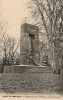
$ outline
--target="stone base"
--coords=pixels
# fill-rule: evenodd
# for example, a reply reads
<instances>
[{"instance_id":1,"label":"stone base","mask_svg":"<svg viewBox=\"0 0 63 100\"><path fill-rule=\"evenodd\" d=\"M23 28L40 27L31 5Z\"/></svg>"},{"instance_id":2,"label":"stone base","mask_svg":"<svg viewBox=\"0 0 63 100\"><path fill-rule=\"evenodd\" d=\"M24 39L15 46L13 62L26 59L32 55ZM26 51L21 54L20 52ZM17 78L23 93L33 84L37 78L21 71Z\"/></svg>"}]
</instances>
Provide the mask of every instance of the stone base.
<instances>
[{"instance_id":1,"label":"stone base","mask_svg":"<svg viewBox=\"0 0 63 100\"><path fill-rule=\"evenodd\" d=\"M28 65L13 65L11 66L5 66L4 69L4 73L17 73L28 72L30 70L28 69L39 68L44 68L46 66L40 66Z\"/></svg>"}]
</instances>

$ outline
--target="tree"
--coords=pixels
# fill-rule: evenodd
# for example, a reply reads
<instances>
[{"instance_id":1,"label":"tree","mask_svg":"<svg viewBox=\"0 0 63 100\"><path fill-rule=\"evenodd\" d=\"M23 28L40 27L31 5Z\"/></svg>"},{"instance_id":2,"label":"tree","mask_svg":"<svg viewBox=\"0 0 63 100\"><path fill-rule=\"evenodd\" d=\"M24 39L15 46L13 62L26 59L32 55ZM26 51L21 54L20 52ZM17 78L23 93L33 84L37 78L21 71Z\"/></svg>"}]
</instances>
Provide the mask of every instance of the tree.
<instances>
[{"instance_id":1,"label":"tree","mask_svg":"<svg viewBox=\"0 0 63 100\"><path fill-rule=\"evenodd\" d=\"M16 55L19 55L18 50L20 42L19 39L17 43L16 40L14 37L9 37L9 42L7 43L10 43L9 48L9 50L7 54L8 58L8 59L12 61L12 63L13 65L16 60L18 56ZM19 59L19 58L18 57L18 59Z\"/></svg>"},{"instance_id":2,"label":"tree","mask_svg":"<svg viewBox=\"0 0 63 100\"><path fill-rule=\"evenodd\" d=\"M9 63L9 59L13 58L12 59L12 60L15 59L15 53L16 53L19 46L19 42L17 43L15 38L13 37L8 36L7 34L9 27L8 26L8 22L3 23L5 22L1 22L0 25L0 50L1 54L0 52L2 58L3 58L4 65L7 65L5 64Z\"/></svg>"},{"instance_id":3,"label":"tree","mask_svg":"<svg viewBox=\"0 0 63 100\"><path fill-rule=\"evenodd\" d=\"M1 52L1 56L4 56L2 54L4 53L6 59L6 51L7 39L6 34L8 30L8 22L4 21L6 22L2 21L0 23L0 50L2 53ZM2 52L3 50L5 52Z\"/></svg>"},{"instance_id":4,"label":"tree","mask_svg":"<svg viewBox=\"0 0 63 100\"><path fill-rule=\"evenodd\" d=\"M59 60L58 62L60 55L59 54L59 50L60 42L61 34L60 36L61 32L60 30L61 28L60 27L62 26L63 14L63 0L31 0L29 4L30 5L31 3L31 6L28 7L31 8L32 18L33 16L36 20L37 24L39 27L41 31L45 31L45 33L47 37L49 48L49 52L50 50L49 54L50 56L49 57L51 66L56 68L58 65L59 67Z\"/></svg>"},{"instance_id":5,"label":"tree","mask_svg":"<svg viewBox=\"0 0 63 100\"><path fill-rule=\"evenodd\" d=\"M5 39L2 41L2 46L1 47L3 48L1 48L4 54L4 65L10 64L14 64L14 62L16 58L15 57L16 52L17 54L17 50L19 46L19 42L17 43L15 38L14 37L10 37L6 35Z\"/></svg>"},{"instance_id":6,"label":"tree","mask_svg":"<svg viewBox=\"0 0 63 100\"><path fill-rule=\"evenodd\" d=\"M40 49L40 61L42 65L49 65L48 62L48 46L46 41L45 43L46 40L42 41L41 40L39 44L41 45L39 45Z\"/></svg>"}]
</instances>

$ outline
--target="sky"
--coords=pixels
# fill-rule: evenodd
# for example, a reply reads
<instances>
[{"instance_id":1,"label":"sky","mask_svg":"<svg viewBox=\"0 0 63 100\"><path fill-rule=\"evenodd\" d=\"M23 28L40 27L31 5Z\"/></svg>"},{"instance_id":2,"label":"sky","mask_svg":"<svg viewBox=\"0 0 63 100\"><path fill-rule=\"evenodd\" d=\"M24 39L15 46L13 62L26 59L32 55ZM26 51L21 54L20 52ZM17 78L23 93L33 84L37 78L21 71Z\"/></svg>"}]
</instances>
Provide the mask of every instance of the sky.
<instances>
[{"instance_id":1,"label":"sky","mask_svg":"<svg viewBox=\"0 0 63 100\"><path fill-rule=\"evenodd\" d=\"M9 29L7 34L11 36L16 38L18 40L20 38L21 30L21 25L26 22L30 24L34 24L36 22L35 19L31 19L30 16L31 18L31 13L29 8L28 10L28 6L27 2L31 1L29 0L0 0L0 9L1 17L3 20L8 22L8 25ZM41 38L42 40L42 37Z\"/></svg>"},{"instance_id":2,"label":"sky","mask_svg":"<svg viewBox=\"0 0 63 100\"><path fill-rule=\"evenodd\" d=\"M21 24L25 22L26 22L26 17L30 16L29 15L29 10L27 8L27 2L30 0L0 0L0 9L1 15L3 20L8 22L9 27L8 34L18 39L20 37L21 29Z\"/></svg>"}]
</instances>

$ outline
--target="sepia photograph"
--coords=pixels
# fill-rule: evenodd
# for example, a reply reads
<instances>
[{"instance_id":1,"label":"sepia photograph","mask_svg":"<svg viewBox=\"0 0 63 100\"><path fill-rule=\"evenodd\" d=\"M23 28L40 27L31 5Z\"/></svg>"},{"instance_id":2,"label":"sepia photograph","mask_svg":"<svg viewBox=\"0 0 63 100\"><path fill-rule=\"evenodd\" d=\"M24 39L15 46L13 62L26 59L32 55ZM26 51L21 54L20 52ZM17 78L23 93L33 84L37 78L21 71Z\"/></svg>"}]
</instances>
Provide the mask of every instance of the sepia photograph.
<instances>
[{"instance_id":1,"label":"sepia photograph","mask_svg":"<svg viewBox=\"0 0 63 100\"><path fill-rule=\"evenodd\" d=\"M49 99L62 100L63 94L63 0L0 0L0 100L3 99L10 100L10 98L12 99L16 99L16 100L20 98L20 100L23 98L26 99L32 99L30 98L36 99L47 100Z\"/></svg>"}]
</instances>

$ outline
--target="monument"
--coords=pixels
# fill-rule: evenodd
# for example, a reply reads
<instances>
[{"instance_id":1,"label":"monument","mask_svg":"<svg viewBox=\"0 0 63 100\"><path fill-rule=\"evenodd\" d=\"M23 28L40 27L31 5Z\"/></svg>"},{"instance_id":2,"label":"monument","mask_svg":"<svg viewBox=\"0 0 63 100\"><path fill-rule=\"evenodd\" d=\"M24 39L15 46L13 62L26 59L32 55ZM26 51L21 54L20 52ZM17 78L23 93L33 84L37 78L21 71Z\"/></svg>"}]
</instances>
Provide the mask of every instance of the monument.
<instances>
[{"instance_id":1,"label":"monument","mask_svg":"<svg viewBox=\"0 0 63 100\"><path fill-rule=\"evenodd\" d=\"M21 29L20 44L20 65L5 66L4 71L4 73L20 73L30 71L29 69L32 69L37 67L38 69L40 66L40 60L39 45L39 30L37 26L32 25L25 23L23 25L22 23Z\"/></svg>"},{"instance_id":2,"label":"monument","mask_svg":"<svg viewBox=\"0 0 63 100\"><path fill-rule=\"evenodd\" d=\"M20 64L23 65L39 65L40 61L40 57L39 48L39 30L37 26L32 25L25 23L23 25L22 23L21 29L21 33L20 46Z\"/></svg>"}]
</instances>

